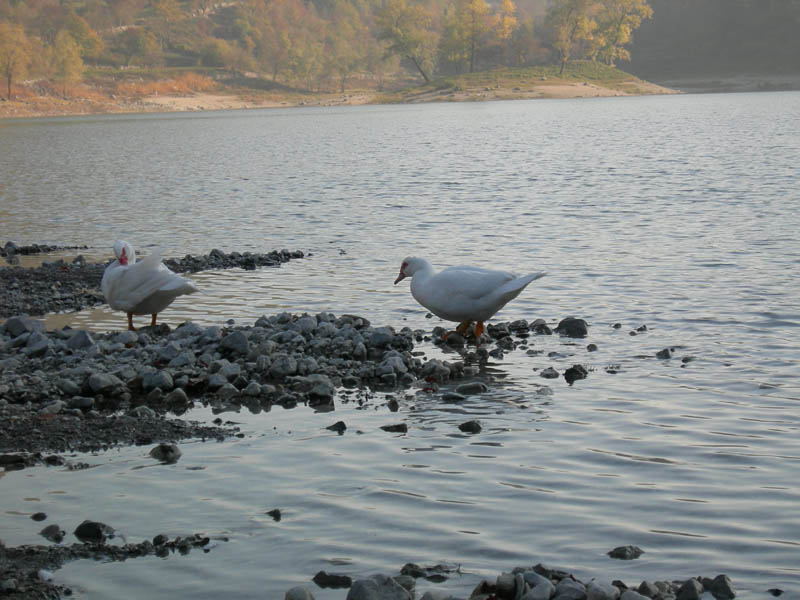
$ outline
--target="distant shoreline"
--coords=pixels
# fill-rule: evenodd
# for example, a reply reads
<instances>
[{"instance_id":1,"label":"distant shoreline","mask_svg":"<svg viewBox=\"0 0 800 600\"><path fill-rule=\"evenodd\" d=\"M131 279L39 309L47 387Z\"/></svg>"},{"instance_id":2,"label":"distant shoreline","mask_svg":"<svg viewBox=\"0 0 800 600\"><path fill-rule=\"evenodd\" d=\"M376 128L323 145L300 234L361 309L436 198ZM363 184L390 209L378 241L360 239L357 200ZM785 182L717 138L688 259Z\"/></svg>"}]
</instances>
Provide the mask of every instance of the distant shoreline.
<instances>
[{"instance_id":1,"label":"distant shoreline","mask_svg":"<svg viewBox=\"0 0 800 600\"><path fill-rule=\"evenodd\" d=\"M272 108L286 108L306 106L352 106L372 104L401 104L435 102L455 102L557 98L562 99L600 97L675 94L679 91L633 78L624 89L607 87L595 82L583 81L548 80L514 87L497 87L477 86L473 88L457 89L450 88L436 89L421 88L418 92L401 95L370 90L354 90L341 93L319 93L302 96L258 96L251 93L224 90L175 95L154 95L138 97L77 97L65 99L49 96L38 96L0 101L0 119L98 115L103 114L129 114Z\"/></svg>"}]
</instances>

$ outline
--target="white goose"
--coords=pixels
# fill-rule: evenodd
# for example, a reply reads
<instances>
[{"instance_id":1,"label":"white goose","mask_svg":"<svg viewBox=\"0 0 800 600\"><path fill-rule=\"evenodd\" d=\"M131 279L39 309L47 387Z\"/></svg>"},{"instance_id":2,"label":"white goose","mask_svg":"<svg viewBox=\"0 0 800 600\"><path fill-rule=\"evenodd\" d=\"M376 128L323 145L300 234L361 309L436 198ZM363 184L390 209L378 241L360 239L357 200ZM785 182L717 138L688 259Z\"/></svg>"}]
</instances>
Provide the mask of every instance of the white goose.
<instances>
[{"instance_id":1,"label":"white goose","mask_svg":"<svg viewBox=\"0 0 800 600\"><path fill-rule=\"evenodd\" d=\"M117 240L113 248L117 259L106 267L101 283L101 288L107 302L112 309L126 311L128 319L128 329L134 330L132 319L133 315L152 314L151 327L156 324L157 313L161 312L179 296L196 292L198 289L193 282L180 276L169 269L162 263L159 252L154 252L137 262L133 247L125 241Z\"/></svg>"},{"instance_id":2,"label":"white goose","mask_svg":"<svg viewBox=\"0 0 800 600\"><path fill-rule=\"evenodd\" d=\"M412 295L421 305L440 318L460 323L455 332L464 335L472 322L476 321L475 336L478 343L484 330L484 323L510 301L516 297L533 281L544 276L546 272L538 272L522 276L510 272L467 266L448 267L437 273L429 262L422 258L408 257L403 260L395 285L408 276L412 278L410 287Z\"/></svg>"}]
</instances>

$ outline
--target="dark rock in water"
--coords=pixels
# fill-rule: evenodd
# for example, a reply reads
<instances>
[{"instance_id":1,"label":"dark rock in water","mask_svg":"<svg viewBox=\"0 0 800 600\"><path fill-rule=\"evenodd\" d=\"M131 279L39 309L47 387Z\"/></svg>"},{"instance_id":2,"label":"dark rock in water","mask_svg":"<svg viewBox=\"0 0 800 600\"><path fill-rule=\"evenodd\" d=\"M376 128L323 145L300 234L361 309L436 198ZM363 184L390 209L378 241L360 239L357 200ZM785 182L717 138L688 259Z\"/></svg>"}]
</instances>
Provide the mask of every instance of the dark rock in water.
<instances>
[{"instance_id":1,"label":"dark rock in water","mask_svg":"<svg viewBox=\"0 0 800 600\"><path fill-rule=\"evenodd\" d=\"M713 579L708 587L709 590L717 600L730 600L736 596L736 592L733 586L732 582L728 576L724 574L720 574Z\"/></svg>"},{"instance_id":2,"label":"dark rock in water","mask_svg":"<svg viewBox=\"0 0 800 600\"><path fill-rule=\"evenodd\" d=\"M274 521L278 522L280 521L282 517L280 509L276 508L265 513L268 515L273 518Z\"/></svg>"},{"instance_id":3,"label":"dark rock in water","mask_svg":"<svg viewBox=\"0 0 800 600\"><path fill-rule=\"evenodd\" d=\"M555 330L558 333L567 337L578 338L586 337L588 334L588 325L585 320L573 317L568 317L561 320Z\"/></svg>"},{"instance_id":4,"label":"dark rock in water","mask_svg":"<svg viewBox=\"0 0 800 600\"><path fill-rule=\"evenodd\" d=\"M615 329L620 329L622 326L622 324L620 323L616 323L611 326Z\"/></svg>"},{"instance_id":5,"label":"dark rock in water","mask_svg":"<svg viewBox=\"0 0 800 600\"><path fill-rule=\"evenodd\" d=\"M400 570L401 575L412 577L416 579L423 578L435 582L441 582L448 579L447 574L458 571L459 566L449 566L442 564L438 564L431 567L423 567L414 563L407 563Z\"/></svg>"},{"instance_id":6,"label":"dark rock in water","mask_svg":"<svg viewBox=\"0 0 800 600\"><path fill-rule=\"evenodd\" d=\"M589 352L593 352L598 350L598 348L596 344L592 343L587 345L587 351Z\"/></svg>"},{"instance_id":7,"label":"dark rock in water","mask_svg":"<svg viewBox=\"0 0 800 600\"><path fill-rule=\"evenodd\" d=\"M784 592L784 591L778 588L771 588L767 590L770 594L776 597L781 596Z\"/></svg>"},{"instance_id":8,"label":"dark rock in water","mask_svg":"<svg viewBox=\"0 0 800 600\"><path fill-rule=\"evenodd\" d=\"M153 538L152 543L155 546L161 546L167 543L168 541L168 537L164 534L158 534Z\"/></svg>"},{"instance_id":9,"label":"dark rock in water","mask_svg":"<svg viewBox=\"0 0 800 600\"><path fill-rule=\"evenodd\" d=\"M381 429L388 432L406 433L408 430L408 426L404 423L399 423L401 424L389 425L381 426Z\"/></svg>"},{"instance_id":10,"label":"dark rock in water","mask_svg":"<svg viewBox=\"0 0 800 600\"><path fill-rule=\"evenodd\" d=\"M445 341L448 346L459 347L463 347L466 343L466 339L461 335L457 333L450 333Z\"/></svg>"},{"instance_id":11,"label":"dark rock in water","mask_svg":"<svg viewBox=\"0 0 800 600\"><path fill-rule=\"evenodd\" d=\"M464 396L476 394L480 394L484 393L488 391L488 386L482 382L476 382L470 382L462 384L456 387L455 392Z\"/></svg>"},{"instance_id":12,"label":"dark rock in water","mask_svg":"<svg viewBox=\"0 0 800 600\"><path fill-rule=\"evenodd\" d=\"M559 374L557 370L552 367L547 367L540 372L540 376L544 378L551 379L558 378Z\"/></svg>"},{"instance_id":13,"label":"dark rock in water","mask_svg":"<svg viewBox=\"0 0 800 600\"><path fill-rule=\"evenodd\" d=\"M163 463L171 464L177 462L180 457L183 454L176 444L161 443L151 449L150 454L151 457Z\"/></svg>"},{"instance_id":14,"label":"dark rock in water","mask_svg":"<svg viewBox=\"0 0 800 600\"><path fill-rule=\"evenodd\" d=\"M645 552L637 546L629 545L627 546L623 546L617 547L607 553L609 557L624 560L632 560L641 556Z\"/></svg>"},{"instance_id":15,"label":"dark rock in water","mask_svg":"<svg viewBox=\"0 0 800 600\"><path fill-rule=\"evenodd\" d=\"M302 586L296 586L287 591L285 595L284 600L315 600L313 595L306 587Z\"/></svg>"},{"instance_id":16,"label":"dark rock in water","mask_svg":"<svg viewBox=\"0 0 800 600\"><path fill-rule=\"evenodd\" d=\"M459 393L451 391L442 393L442 401L449 403L455 403L464 401L466 398L465 396Z\"/></svg>"},{"instance_id":17,"label":"dark rock in water","mask_svg":"<svg viewBox=\"0 0 800 600\"><path fill-rule=\"evenodd\" d=\"M685 582L681 586L676 596L677 600L699 600L700 597L704 590L702 583L698 580L694 578L690 578Z\"/></svg>"},{"instance_id":18,"label":"dark rock in water","mask_svg":"<svg viewBox=\"0 0 800 600\"><path fill-rule=\"evenodd\" d=\"M674 353L675 349L673 348L664 348L656 353L656 357L660 359L668 359L672 357Z\"/></svg>"},{"instance_id":19,"label":"dark rock in water","mask_svg":"<svg viewBox=\"0 0 800 600\"><path fill-rule=\"evenodd\" d=\"M537 319L532 323L530 324L530 328L535 334L542 335L552 335L553 332L544 319Z\"/></svg>"},{"instance_id":20,"label":"dark rock in water","mask_svg":"<svg viewBox=\"0 0 800 600\"><path fill-rule=\"evenodd\" d=\"M84 520L73 532L76 537L81 541L87 543L104 543L107 537L113 537L115 531L111 527L102 523L88 520Z\"/></svg>"},{"instance_id":21,"label":"dark rock in water","mask_svg":"<svg viewBox=\"0 0 800 600\"><path fill-rule=\"evenodd\" d=\"M340 436L344 433L347 428L345 423L342 421L338 421L331 425L326 427L326 429L337 432Z\"/></svg>"},{"instance_id":22,"label":"dark rock in water","mask_svg":"<svg viewBox=\"0 0 800 600\"><path fill-rule=\"evenodd\" d=\"M55 543L60 543L64 540L65 533L57 524L53 524L44 528L40 531L40 535L51 541Z\"/></svg>"},{"instance_id":23,"label":"dark rock in water","mask_svg":"<svg viewBox=\"0 0 800 600\"><path fill-rule=\"evenodd\" d=\"M572 367L568 368L564 373L565 380L570 384L577 380L583 379L588 376L588 371L584 366L577 364Z\"/></svg>"},{"instance_id":24,"label":"dark rock in water","mask_svg":"<svg viewBox=\"0 0 800 600\"><path fill-rule=\"evenodd\" d=\"M638 332L644 332L648 331L648 329L646 325L642 325L635 330Z\"/></svg>"},{"instance_id":25,"label":"dark rock in water","mask_svg":"<svg viewBox=\"0 0 800 600\"><path fill-rule=\"evenodd\" d=\"M393 578L385 575L377 574L368 578L358 580L352 584L350 591L347 596L347 600L410 600L414 597Z\"/></svg>"},{"instance_id":26,"label":"dark rock in water","mask_svg":"<svg viewBox=\"0 0 800 600\"><path fill-rule=\"evenodd\" d=\"M329 574L324 571L319 571L312 579L320 588L348 588L352 586L352 578L346 575Z\"/></svg>"},{"instance_id":27,"label":"dark rock in water","mask_svg":"<svg viewBox=\"0 0 800 600\"><path fill-rule=\"evenodd\" d=\"M392 412L397 412L399 409L399 404L397 400L393 398L389 400L388 399L387 405L388 409Z\"/></svg>"},{"instance_id":28,"label":"dark rock in water","mask_svg":"<svg viewBox=\"0 0 800 600\"><path fill-rule=\"evenodd\" d=\"M462 432L476 434L481 432L482 428L480 424L477 420L470 420L459 425L459 428Z\"/></svg>"},{"instance_id":29,"label":"dark rock in water","mask_svg":"<svg viewBox=\"0 0 800 600\"><path fill-rule=\"evenodd\" d=\"M38 512L31 515L31 519L38 522L48 519L46 513L42 512Z\"/></svg>"}]
</instances>

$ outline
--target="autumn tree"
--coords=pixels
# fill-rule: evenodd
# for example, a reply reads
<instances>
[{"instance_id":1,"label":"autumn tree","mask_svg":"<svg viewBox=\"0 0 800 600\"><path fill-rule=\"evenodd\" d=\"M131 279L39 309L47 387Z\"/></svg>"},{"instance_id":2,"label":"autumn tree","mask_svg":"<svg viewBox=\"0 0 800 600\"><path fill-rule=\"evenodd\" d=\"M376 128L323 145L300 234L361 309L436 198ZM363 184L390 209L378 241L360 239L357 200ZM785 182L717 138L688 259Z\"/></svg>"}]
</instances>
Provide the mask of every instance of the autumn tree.
<instances>
[{"instance_id":1,"label":"autumn tree","mask_svg":"<svg viewBox=\"0 0 800 600\"><path fill-rule=\"evenodd\" d=\"M437 41L437 35L431 28L433 19L431 13L420 5L410 5L404 0L387 0L385 5L378 15L378 39L388 43L387 52L397 55L413 64L427 84L435 64L435 57Z\"/></svg>"},{"instance_id":2,"label":"autumn tree","mask_svg":"<svg viewBox=\"0 0 800 600\"><path fill-rule=\"evenodd\" d=\"M62 83L62 95L66 98L67 91L68 87L78 82L82 79L84 68L84 64L81 58L80 48L68 31L62 30L57 34L53 50L53 54L54 68L56 79Z\"/></svg>"},{"instance_id":3,"label":"autumn tree","mask_svg":"<svg viewBox=\"0 0 800 600\"><path fill-rule=\"evenodd\" d=\"M513 35L518 28L519 24L516 14L516 6L512 0L501 0L500 4L495 14L492 19L492 24L491 28L495 38L502 49L503 59L504 64L507 64Z\"/></svg>"},{"instance_id":4,"label":"autumn tree","mask_svg":"<svg viewBox=\"0 0 800 600\"><path fill-rule=\"evenodd\" d=\"M67 18L65 22L65 28L77 44L82 58L97 59L102 51L103 47L103 41L96 31L94 31L84 19L72 12Z\"/></svg>"},{"instance_id":5,"label":"autumn tree","mask_svg":"<svg viewBox=\"0 0 800 600\"><path fill-rule=\"evenodd\" d=\"M630 60L630 53L624 46L632 41L632 34L641 24L643 20L652 17L653 11L647 0L598 0L597 29L602 42L598 49L597 57L608 65L614 66L616 60Z\"/></svg>"},{"instance_id":6,"label":"autumn tree","mask_svg":"<svg viewBox=\"0 0 800 600\"><path fill-rule=\"evenodd\" d=\"M155 61L159 54L159 47L157 39L153 33L141 27L131 27L126 29L117 36L116 41L116 48L124 57L127 65L131 65L135 60L147 64Z\"/></svg>"},{"instance_id":7,"label":"autumn tree","mask_svg":"<svg viewBox=\"0 0 800 600\"><path fill-rule=\"evenodd\" d=\"M592 5L592 0L556 0L547 10L546 22L550 29L553 37L553 46L558 54L560 65L560 70L559 74L563 74L566 63L571 57L577 42L590 40L597 24L589 15L589 10Z\"/></svg>"},{"instance_id":8,"label":"autumn tree","mask_svg":"<svg viewBox=\"0 0 800 600\"><path fill-rule=\"evenodd\" d=\"M11 88L14 79L24 77L31 62L31 44L22 27L5 22L0 22L0 69L6 81L7 99L12 100Z\"/></svg>"}]
</instances>

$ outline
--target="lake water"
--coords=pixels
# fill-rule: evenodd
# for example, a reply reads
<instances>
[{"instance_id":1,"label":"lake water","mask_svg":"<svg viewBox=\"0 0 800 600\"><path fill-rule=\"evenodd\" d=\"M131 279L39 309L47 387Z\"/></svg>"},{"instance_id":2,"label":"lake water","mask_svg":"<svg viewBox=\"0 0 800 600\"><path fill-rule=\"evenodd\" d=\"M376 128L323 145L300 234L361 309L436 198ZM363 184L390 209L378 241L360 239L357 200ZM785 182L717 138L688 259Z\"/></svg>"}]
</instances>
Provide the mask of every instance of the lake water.
<instances>
[{"instance_id":1,"label":"lake water","mask_svg":"<svg viewBox=\"0 0 800 600\"><path fill-rule=\"evenodd\" d=\"M436 265L467 264L547 272L494 320L584 318L592 327L585 341L538 335L490 365L482 376L491 390L456 406L414 389L396 394L401 410L392 414L379 393L362 408L341 394L333 414L303 408L223 415L241 425L247 436L222 443L184 443L182 460L171 466L154 465L146 446L75 457L95 467L76 472L46 467L8 473L0 479L0 536L7 545L44 542L29 514L42 510L69 532L86 517L109 523L132 541L199 532L225 539L209 552L115 563L73 562L55 574L82 598L280 598L292 585L307 584L318 599L344 599L346 592L317 589L309 579L319 570L357 576L397 572L405 562L461 564L461 574L438 586L465 597L481 577L540 562L569 570L581 579L678 579L727 573L744 598L763 598L770 587L800 598L800 328L800 195L797 176L800 153L800 92L297 109L0 121L0 241L91 246L84 254L106 261L116 238L172 256L222 251L304 250L309 256L274 269L193 274L202 292L177 301L161 318L173 326L189 318L201 324L252 324L262 313L327 311L359 314L382 326L431 328L440 324L412 300L406 282L392 286L404 255L425 255ZM124 328L124 315L101 308L47 318L49 322L104 330ZM538 376L549 365L560 371L578 362L590 368L589 377L572 385ZM639 545L646 553L636 561L611 560L605 552L625 543ZM483 423L481 435L464 435L456 425L474 417ZM407 422L407 435L387 434L380 425ZM341 418L349 429L340 437L324 428ZM655 353L675 346L675 358L659 361ZM215 416L198 407L188 417L211 420ZM275 507L284 513L279 523L264 514ZM414 349L440 357L432 343ZM435 585L418 581L419 594Z\"/></svg>"}]
</instances>

